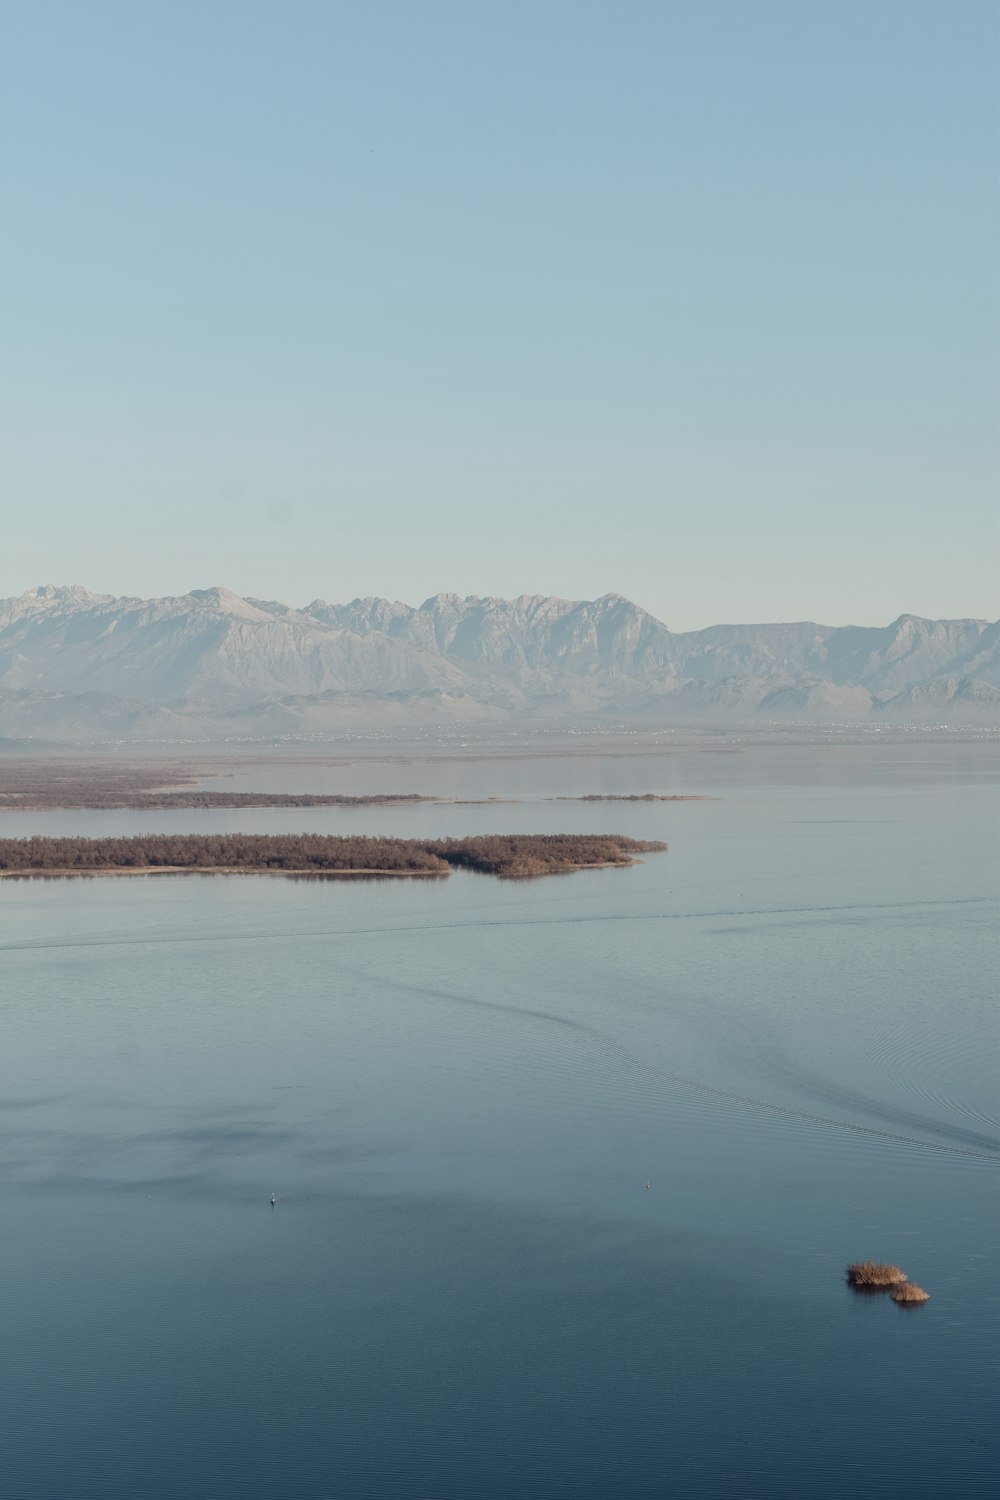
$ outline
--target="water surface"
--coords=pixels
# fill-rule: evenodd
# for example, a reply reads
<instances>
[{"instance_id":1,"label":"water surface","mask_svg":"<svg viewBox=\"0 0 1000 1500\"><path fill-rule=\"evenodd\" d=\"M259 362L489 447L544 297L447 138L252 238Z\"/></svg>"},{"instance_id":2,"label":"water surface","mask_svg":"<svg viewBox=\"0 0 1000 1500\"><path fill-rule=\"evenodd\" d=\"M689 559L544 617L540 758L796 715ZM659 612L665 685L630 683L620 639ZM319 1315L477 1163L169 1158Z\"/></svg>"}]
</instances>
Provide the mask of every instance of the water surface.
<instances>
[{"instance_id":1,"label":"water surface","mask_svg":"<svg viewBox=\"0 0 1000 1500\"><path fill-rule=\"evenodd\" d=\"M581 761L428 762L405 789L520 796L516 806L250 812L16 814L36 832L114 832L169 827L444 833L602 829L670 841L640 866L519 884L459 873L440 883L307 883L255 877L0 883L3 1045L0 1055L0 1151L6 1196L0 1425L12 1498L224 1497L795 1496L986 1494L997 1469L991 1406L996 1325L996 794L981 756L893 751L892 756L729 755L684 765L683 785L650 757ZM847 1290L842 1267L867 1256L899 1261L933 1298L911 1311ZM552 803L555 790L712 791L718 801L674 804ZM403 786L316 784L332 772L283 769L285 789L396 790Z\"/></svg>"}]
</instances>

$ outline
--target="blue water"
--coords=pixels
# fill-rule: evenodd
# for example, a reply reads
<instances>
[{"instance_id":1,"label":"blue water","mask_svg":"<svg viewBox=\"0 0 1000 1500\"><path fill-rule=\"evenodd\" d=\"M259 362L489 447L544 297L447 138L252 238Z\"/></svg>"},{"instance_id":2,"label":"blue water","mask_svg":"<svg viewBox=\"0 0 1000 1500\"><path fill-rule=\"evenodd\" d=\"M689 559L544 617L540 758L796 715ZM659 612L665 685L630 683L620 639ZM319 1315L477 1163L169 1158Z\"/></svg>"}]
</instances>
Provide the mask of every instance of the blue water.
<instances>
[{"instance_id":1,"label":"blue water","mask_svg":"<svg viewBox=\"0 0 1000 1500\"><path fill-rule=\"evenodd\" d=\"M516 806L140 815L142 827L344 828L417 833L596 828L670 840L641 866L517 885L459 873L435 884L289 882L263 877L173 877L0 883L0 1158L4 1187L4 1274L0 1281L0 1430L3 1500L273 1497L794 1497L986 1495L998 1461L992 1413L997 1322L996 786L981 747L887 751L778 752L684 764L619 759L400 766L412 789L520 796ZM922 1308L855 1296L843 1282L847 1261L893 1259L932 1294ZM719 800L681 804L551 803L556 789L710 791ZM69 814L4 818L4 831L126 831L137 814ZM354 791L321 771L284 771L281 784Z\"/></svg>"}]
</instances>

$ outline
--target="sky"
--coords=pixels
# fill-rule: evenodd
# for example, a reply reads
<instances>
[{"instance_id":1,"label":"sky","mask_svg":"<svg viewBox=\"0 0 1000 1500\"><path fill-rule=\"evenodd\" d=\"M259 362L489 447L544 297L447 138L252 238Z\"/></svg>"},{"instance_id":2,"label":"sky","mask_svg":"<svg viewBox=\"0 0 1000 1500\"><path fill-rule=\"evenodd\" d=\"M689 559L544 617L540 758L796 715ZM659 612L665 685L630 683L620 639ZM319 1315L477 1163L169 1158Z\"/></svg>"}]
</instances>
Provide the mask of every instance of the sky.
<instances>
[{"instance_id":1,"label":"sky","mask_svg":"<svg viewBox=\"0 0 1000 1500\"><path fill-rule=\"evenodd\" d=\"M730 620L884 624L904 611L933 617L996 616L998 602L997 8L988 0L315 0L0 0L0 176L5 214L0 244L0 596L52 581L147 597L214 585L293 604L379 594L417 604L432 593L628 595L678 631Z\"/></svg>"}]
</instances>

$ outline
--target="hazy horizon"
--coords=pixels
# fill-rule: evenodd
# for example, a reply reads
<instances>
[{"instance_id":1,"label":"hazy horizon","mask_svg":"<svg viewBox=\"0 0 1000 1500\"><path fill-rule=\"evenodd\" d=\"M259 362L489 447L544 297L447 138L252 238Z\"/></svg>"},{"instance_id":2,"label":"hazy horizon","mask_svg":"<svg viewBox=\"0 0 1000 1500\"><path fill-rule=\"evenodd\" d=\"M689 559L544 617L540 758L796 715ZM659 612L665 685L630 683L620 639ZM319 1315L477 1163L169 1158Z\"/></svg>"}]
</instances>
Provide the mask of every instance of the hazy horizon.
<instances>
[{"instance_id":1,"label":"hazy horizon","mask_svg":"<svg viewBox=\"0 0 1000 1500\"><path fill-rule=\"evenodd\" d=\"M477 600L494 600L511 604L522 598L552 599L577 604L593 603L609 597L618 597L646 612L674 634L694 633L717 626L767 626L813 624L840 629L848 628L877 629L907 618L946 622L975 620L992 622L996 616L966 613L948 617L927 616L913 609L902 609L892 615L869 620L854 618L837 621L810 616L797 619L720 619L689 627L676 627L671 620L660 617L640 599L634 599L611 587L591 596L557 594L552 591L529 592L523 589L507 595L485 595L453 589L436 589L418 598L403 598L384 593L367 594L345 593L336 597L327 590L301 599L280 598L273 590L263 593L244 593L218 581L169 591L162 594L148 594L130 590L97 589L78 579L59 581L48 579L0 597L12 599L41 595L44 590L82 590L95 596L119 600L136 599L150 603L165 599L179 599L215 591L262 604L280 604L298 611L320 601L333 605L346 605L367 599L378 599L416 609L436 598L455 597L466 603Z\"/></svg>"}]
</instances>

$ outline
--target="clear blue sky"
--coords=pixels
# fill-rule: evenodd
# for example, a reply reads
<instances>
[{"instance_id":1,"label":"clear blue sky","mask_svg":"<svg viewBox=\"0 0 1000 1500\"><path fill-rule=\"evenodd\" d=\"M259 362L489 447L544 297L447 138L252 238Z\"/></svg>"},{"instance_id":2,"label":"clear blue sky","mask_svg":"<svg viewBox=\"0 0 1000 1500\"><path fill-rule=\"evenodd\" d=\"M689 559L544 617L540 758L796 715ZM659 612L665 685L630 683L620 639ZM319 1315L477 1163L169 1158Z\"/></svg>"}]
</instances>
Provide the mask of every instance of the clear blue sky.
<instances>
[{"instance_id":1,"label":"clear blue sky","mask_svg":"<svg viewBox=\"0 0 1000 1500\"><path fill-rule=\"evenodd\" d=\"M679 630L731 619L883 623L904 610L941 617L997 613L997 8L988 0L366 0L1 0L0 147L5 227L0 242L2 536L0 595L52 580L115 593L175 593L212 583L292 603L376 593L418 602L430 592L628 594Z\"/></svg>"}]
</instances>

